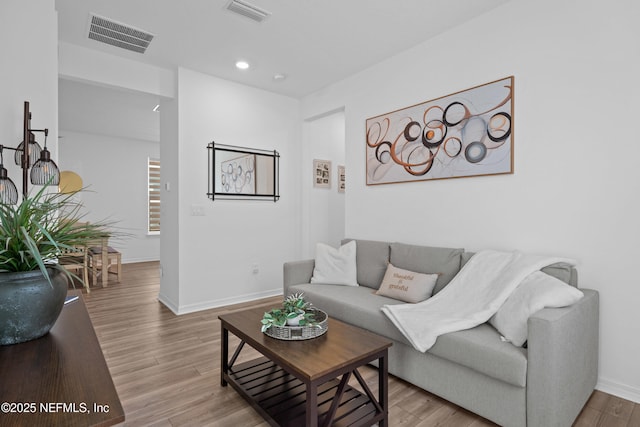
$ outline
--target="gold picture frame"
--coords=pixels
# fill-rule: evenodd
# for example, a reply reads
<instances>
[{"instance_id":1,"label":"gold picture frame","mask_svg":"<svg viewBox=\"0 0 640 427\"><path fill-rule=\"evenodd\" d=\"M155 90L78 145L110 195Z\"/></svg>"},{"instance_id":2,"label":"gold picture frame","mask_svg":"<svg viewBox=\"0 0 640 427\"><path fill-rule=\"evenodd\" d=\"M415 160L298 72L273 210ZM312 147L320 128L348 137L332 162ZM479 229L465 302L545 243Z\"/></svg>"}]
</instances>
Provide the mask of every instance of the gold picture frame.
<instances>
[{"instance_id":1,"label":"gold picture frame","mask_svg":"<svg viewBox=\"0 0 640 427\"><path fill-rule=\"evenodd\" d=\"M502 79L388 113L366 119L366 184L371 185L488 175L513 174L513 102L514 76Z\"/></svg>"}]
</instances>

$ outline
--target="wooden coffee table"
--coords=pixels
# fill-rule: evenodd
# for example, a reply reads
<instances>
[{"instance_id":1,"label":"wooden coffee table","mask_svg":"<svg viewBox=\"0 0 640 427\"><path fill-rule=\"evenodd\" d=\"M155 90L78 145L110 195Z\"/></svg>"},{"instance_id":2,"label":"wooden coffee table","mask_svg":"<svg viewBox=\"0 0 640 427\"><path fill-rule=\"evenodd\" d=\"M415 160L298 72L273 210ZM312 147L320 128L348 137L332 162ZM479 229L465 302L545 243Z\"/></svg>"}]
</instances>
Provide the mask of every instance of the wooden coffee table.
<instances>
[{"instance_id":1,"label":"wooden coffee table","mask_svg":"<svg viewBox=\"0 0 640 427\"><path fill-rule=\"evenodd\" d=\"M328 322L328 331L322 336L308 340L288 341L275 339L264 334L260 331L264 307L220 315L222 331L221 374L221 386L230 384L273 426L363 426L373 425L388 426L388 348L393 344L389 340L370 332L330 318ZM377 400L356 368L378 360L378 381L379 387ZM265 357L235 365L236 360L246 342ZM242 340L229 361L229 331ZM364 393L348 385L352 375L357 379Z\"/></svg>"}]
</instances>

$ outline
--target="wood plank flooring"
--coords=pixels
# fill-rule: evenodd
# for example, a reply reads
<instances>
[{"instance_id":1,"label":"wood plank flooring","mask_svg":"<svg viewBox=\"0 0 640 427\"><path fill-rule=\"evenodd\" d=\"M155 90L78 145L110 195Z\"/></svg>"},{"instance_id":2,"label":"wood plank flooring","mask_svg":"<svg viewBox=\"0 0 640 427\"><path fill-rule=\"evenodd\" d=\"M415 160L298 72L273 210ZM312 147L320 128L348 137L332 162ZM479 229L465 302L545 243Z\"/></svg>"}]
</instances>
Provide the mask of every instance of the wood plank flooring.
<instances>
[{"instance_id":1,"label":"wood plank flooring","mask_svg":"<svg viewBox=\"0 0 640 427\"><path fill-rule=\"evenodd\" d=\"M123 280L120 284L112 283L106 288L93 288L90 294L84 294L85 301L126 415L125 426L192 426L247 427L269 425L230 387L220 387L220 324L217 318L219 314L255 306L271 307L280 303L280 297L177 316L158 302L159 280L159 263L153 262L123 265ZM390 375L389 386L390 426L425 427L435 426L468 427L494 426L495 424L425 391ZM640 427L640 405L596 390L573 426L580 427ZM372 367L360 371L373 391L377 393L377 374ZM238 361L253 359L259 355L246 346ZM238 341L231 334L230 347L234 349Z\"/></svg>"}]
</instances>

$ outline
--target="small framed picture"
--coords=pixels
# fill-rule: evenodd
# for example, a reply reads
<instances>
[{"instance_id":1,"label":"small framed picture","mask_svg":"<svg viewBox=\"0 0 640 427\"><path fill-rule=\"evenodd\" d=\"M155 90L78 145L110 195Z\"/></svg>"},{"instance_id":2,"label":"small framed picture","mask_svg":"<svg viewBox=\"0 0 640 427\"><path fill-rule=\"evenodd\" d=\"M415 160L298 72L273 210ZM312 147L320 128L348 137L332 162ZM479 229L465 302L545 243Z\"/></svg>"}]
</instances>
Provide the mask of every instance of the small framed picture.
<instances>
[{"instance_id":1,"label":"small framed picture","mask_svg":"<svg viewBox=\"0 0 640 427\"><path fill-rule=\"evenodd\" d=\"M314 159L314 165L313 170L314 178L314 187L319 188L331 188L331 161L327 160L322 160Z\"/></svg>"},{"instance_id":2,"label":"small framed picture","mask_svg":"<svg viewBox=\"0 0 640 427\"><path fill-rule=\"evenodd\" d=\"M345 191L345 166L340 164L337 168L338 174L338 179L337 183L338 187L338 192L340 193L344 193Z\"/></svg>"}]
</instances>

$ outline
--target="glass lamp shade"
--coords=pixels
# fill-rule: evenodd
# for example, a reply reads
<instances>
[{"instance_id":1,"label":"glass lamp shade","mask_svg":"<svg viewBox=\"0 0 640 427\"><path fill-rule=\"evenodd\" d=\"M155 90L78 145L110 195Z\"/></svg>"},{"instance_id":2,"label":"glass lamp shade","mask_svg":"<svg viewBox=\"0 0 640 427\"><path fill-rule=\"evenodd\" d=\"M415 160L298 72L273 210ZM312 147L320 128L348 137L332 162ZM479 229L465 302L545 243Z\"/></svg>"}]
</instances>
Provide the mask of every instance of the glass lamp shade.
<instances>
[{"instance_id":1,"label":"glass lamp shade","mask_svg":"<svg viewBox=\"0 0 640 427\"><path fill-rule=\"evenodd\" d=\"M35 139L35 135L30 132L29 134L28 155L29 163L28 167L33 166L36 161L40 157L42 149ZM18 167L22 165L22 160L24 145L25 145L23 140L18 146L14 156L15 163Z\"/></svg>"},{"instance_id":2,"label":"glass lamp shade","mask_svg":"<svg viewBox=\"0 0 640 427\"><path fill-rule=\"evenodd\" d=\"M18 200L18 192L16 187L12 180L8 177L7 173L7 169L0 164L0 204L16 204Z\"/></svg>"},{"instance_id":3,"label":"glass lamp shade","mask_svg":"<svg viewBox=\"0 0 640 427\"><path fill-rule=\"evenodd\" d=\"M31 183L35 185L58 185L60 178L60 172L55 162L51 160L50 153L46 147L40 152L40 158L33 166L31 170Z\"/></svg>"}]
</instances>

